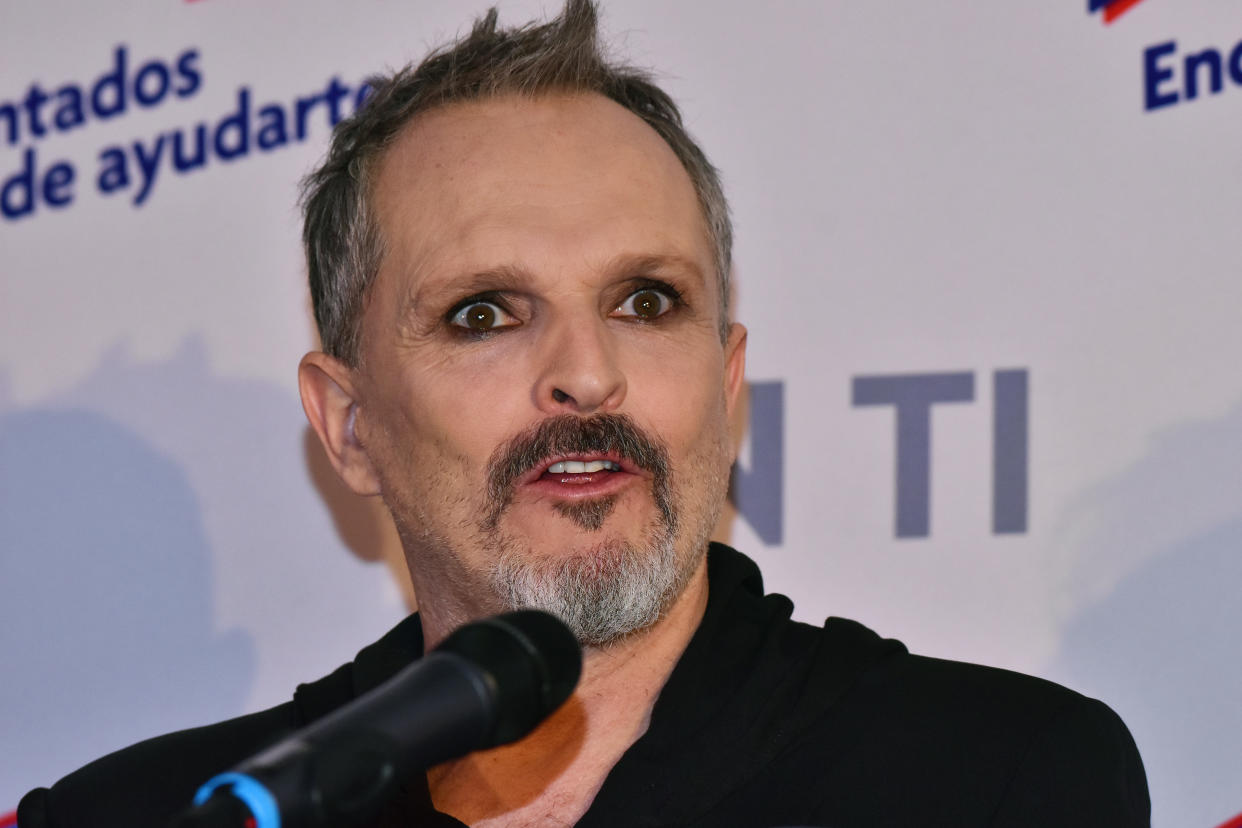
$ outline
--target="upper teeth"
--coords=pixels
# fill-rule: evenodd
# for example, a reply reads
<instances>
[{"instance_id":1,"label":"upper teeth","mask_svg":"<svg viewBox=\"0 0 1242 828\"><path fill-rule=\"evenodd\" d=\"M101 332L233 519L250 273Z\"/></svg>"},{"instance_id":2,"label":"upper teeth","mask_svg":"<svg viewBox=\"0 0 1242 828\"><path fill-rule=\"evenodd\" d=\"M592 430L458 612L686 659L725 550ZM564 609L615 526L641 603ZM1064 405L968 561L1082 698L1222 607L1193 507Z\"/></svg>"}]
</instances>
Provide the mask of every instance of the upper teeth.
<instances>
[{"instance_id":1,"label":"upper teeth","mask_svg":"<svg viewBox=\"0 0 1242 828\"><path fill-rule=\"evenodd\" d=\"M569 473L574 474L597 472L602 470L619 471L621 467L617 463L606 460L594 460L585 462L581 461L568 460L555 463L548 467L548 473L555 474Z\"/></svg>"}]
</instances>

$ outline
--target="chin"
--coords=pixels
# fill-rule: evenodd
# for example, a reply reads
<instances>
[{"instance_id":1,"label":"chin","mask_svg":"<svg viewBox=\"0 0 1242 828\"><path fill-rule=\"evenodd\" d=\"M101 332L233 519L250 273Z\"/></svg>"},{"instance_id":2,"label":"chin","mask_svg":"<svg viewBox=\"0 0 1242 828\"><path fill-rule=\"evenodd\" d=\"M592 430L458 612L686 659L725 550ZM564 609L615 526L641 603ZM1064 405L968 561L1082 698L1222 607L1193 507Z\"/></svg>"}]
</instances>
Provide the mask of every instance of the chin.
<instances>
[{"instance_id":1,"label":"chin","mask_svg":"<svg viewBox=\"0 0 1242 828\"><path fill-rule=\"evenodd\" d=\"M559 555L545 555L504 542L489 572L491 586L504 605L510 608L536 608L560 617L585 646L604 647L655 625L680 594L697 566L696 556L678 556L673 532L661 528L636 540L614 537L590 538Z\"/></svg>"}]
</instances>

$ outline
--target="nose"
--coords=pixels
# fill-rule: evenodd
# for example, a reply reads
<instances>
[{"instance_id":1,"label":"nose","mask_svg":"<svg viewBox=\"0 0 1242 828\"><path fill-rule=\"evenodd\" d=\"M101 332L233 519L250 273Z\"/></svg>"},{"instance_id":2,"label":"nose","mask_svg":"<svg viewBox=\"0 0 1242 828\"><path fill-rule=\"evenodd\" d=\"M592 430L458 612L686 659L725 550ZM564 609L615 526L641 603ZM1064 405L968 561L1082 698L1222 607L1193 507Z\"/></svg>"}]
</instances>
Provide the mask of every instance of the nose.
<instances>
[{"instance_id":1,"label":"nose","mask_svg":"<svg viewBox=\"0 0 1242 828\"><path fill-rule=\"evenodd\" d=\"M534 388L535 402L539 409L550 415L570 413L583 415L614 411L621 405L626 393L626 378L618 359L617 342L610 336L606 320L578 318L557 324L543 344L540 372Z\"/></svg>"}]
</instances>

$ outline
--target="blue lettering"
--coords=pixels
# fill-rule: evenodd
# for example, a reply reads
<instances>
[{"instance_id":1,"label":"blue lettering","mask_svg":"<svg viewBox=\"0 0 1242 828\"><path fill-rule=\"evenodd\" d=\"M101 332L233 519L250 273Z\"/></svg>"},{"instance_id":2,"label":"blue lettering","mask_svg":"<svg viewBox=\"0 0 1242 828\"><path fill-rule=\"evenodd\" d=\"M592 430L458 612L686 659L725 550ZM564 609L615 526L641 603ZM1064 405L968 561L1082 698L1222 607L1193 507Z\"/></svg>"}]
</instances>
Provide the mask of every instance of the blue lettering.
<instances>
[{"instance_id":1,"label":"blue lettering","mask_svg":"<svg viewBox=\"0 0 1242 828\"><path fill-rule=\"evenodd\" d=\"M92 110L98 118L107 119L124 113L126 109L126 46L117 46L114 55L114 69L98 78L92 88L91 97Z\"/></svg>"},{"instance_id":2,"label":"blue lettering","mask_svg":"<svg viewBox=\"0 0 1242 828\"><path fill-rule=\"evenodd\" d=\"M32 83L20 99L0 101L0 130L11 147L23 139L22 129L33 139L45 137L51 130L66 131L82 126L90 117L105 120L123 115L128 111L131 100L146 108L155 107L168 99L170 92L184 98L194 94L203 86L198 49L188 49L179 56L174 66L156 58L142 64L134 75L129 74L129 54L127 45L119 44L111 52L111 65L89 85L65 83L48 93L39 83Z\"/></svg>"},{"instance_id":3,"label":"blue lettering","mask_svg":"<svg viewBox=\"0 0 1242 828\"><path fill-rule=\"evenodd\" d=\"M27 148L23 154L23 164L21 169L7 179L0 190L0 210L6 220L13 220L30 214L34 212L35 178L35 152L33 148Z\"/></svg>"},{"instance_id":4,"label":"blue lettering","mask_svg":"<svg viewBox=\"0 0 1242 828\"><path fill-rule=\"evenodd\" d=\"M100 192L106 195L127 188L130 182L128 172L127 157L122 149L118 147L110 147L101 151L99 156L100 164L100 170L97 181L97 186Z\"/></svg>"},{"instance_id":5,"label":"blue lettering","mask_svg":"<svg viewBox=\"0 0 1242 828\"><path fill-rule=\"evenodd\" d=\"M239 87L238 92L238 108L234 113L225 118L217 125L214 135L214 147L216 155L222 160L228 161L246 155L249 151L249 128L250 93L248 87ZM237 136L231 146L226 140L231 129Z\"/></svg>"},{"instance_id":6,"label":"blue lettering","mask_svg":"<svg viewBox=\"0 0 1242 828\"><path fill-rule=\"evenodd\" d=\"M784 405L783 382L749 382L750 443L751 447L750 469L743 469L740 464L733 464L729 495L739 514L744 517L764 543L770 545L780 545L783 536L784 422Z\"/></svg>"},{"instance_id":7,"label":"blue lettering","mask_svg":"<svg viewBox=\"0 0 1242 828\"><path fill-rule=\"evenodd\" d=\"M133 91L136 102L145 107L158 105L169 91L171 78L168 70L161 61L154 60L145 64L139 71L135 78ZM156 79L154 90L149 89L151 85L148 81L152 78Z\"/></svg>"},{"instance_id":8,"label":"blue lettering","mask_svg":"<svg viewBox=\"0 0 1242 828\"><path fill-rule=\"evenodd\" d=\"M276 105L268 105L259 110L258 115L260 126L256 137L256 141L260 149L266 151L285 145L288 140L283 107Z\"/></svg>"},{"instance_id":9,"label":"blue lettering","mask_svg":"<svg viewBox=\"0 0 1242 828\"><path fill-rule=\"evenodd\" d=\"M1028 516L1028 457L1029 445L1028 422L1028 371L1021 369L998 371L994 372L993 451L993 532L997 534L1023 533L1027 530Z\"/></svg>"},{"instance_id":10,"label":"blue lettering","mask_svg":"<svg viewBox=\"0 0 1242 828\"><path fill-rule=\"evenodd\" d=\"M1161 93L1159 89L1161 83L1172 78L1174 74L1173 69L1161 68L1159 61L1162 56L1173 54L1176 50L1175 40L1147 48L1144 52L1144 72L1145 110L1151 110L1175 104L1180 100L1176 92Z\"/></svg>"},{"instance_id":11,"label":"blue lettering","mask_svg":"<svg viewBox=\"0 0 1242 828\"><path fill-rule=\"evenodd\" d=\"M140 206L144 203L150 192L156 177L159 162L165 143L166 136L162 134L158 137L149 156L145 152L141 142L134 142L132 146L142 175L142 184L133 202L134 206Z\"/></svg>"},{"instance_id":12,"label":"blue lettering","mask_svg":"<svg viewBox=\"0 0 1242 828\"><path fill-rule=\"evenodd\" d=\"M81 90L76 86L71 84L60 88L56 93L58 105L54 118L55 127L62 132L85 123L85 118Z\"/></svg>"},{"instance_id":13,"label":"blue lettering","mask_svg":"<svg viewBox=\"0 0 1242 828\"><path fill-rule=\"evenodd\" d=\"M307 118L311 109L312 109L324 99L319 93L296 100L296 137L298 141L304 140L307 135Z\"/></svg>"},{"instance_id":14,"label":"blue lettering","mask_svg":"<svg viewBox=\"0 0 1242 828\"><path fill-rule=\"evenodd\" d=\"M974 378L972 372L854 377L853 382L853 406L892 405L896 410L896 464L895 484L896 537L924 537L930 533L930 476L931 408L934 403L968 402L974 400Z\"/></svg>"},{"instance_id":15,"label":"blue lettering","mask_svg":"<svg viewBox=\"0 0 1242 828\"><path fill-rule=\"evenodd\" d=\"M1199 53L1187 55L1184 62L1185 72L1185 100L1192 100L1198 97L1198 68L1206 65L1209 69L1209 82L1212 93L1219 93L1223 88L1223 77L1222 58L1219 52L1213 49L1208 49Z\"/></svg>"},{"instance_id":16,"label":"blue lettering","mask_svg":"<svg viewBox=\"0 0 1242 828\"><path fill-rule=\"evenodd\" d=\"M335 127L370 90L364 83L354 89L333 75L320 92L295 98L289 106L271 103L253 112L251 88L244 86L237 88L237 106L214 124L203 122L123 145L111 145L99 151L95 183L100 194L108 195L134 187L133 205L142 206L152 194L165 158L173 173L182 174L208 166L212 160L230 161L247 156L255 145L266 152L308 137L317 108L322 107L323 118ZM174 63L158 60L145 61L130 75L128 46L121 44L113 49L111 66L88 86L65 84L48 93L38 84L31 84L20 100L0 101L0 140L12 145L24 140L23 129L32 139L82 126L91 118L108 119L124 114L132 106L151 108L168 101L172 94L183 98L196 93L204 82L198 49L184 50ZM11 220L36 212L40 199L55 209L74 202L77 169L63 161L41 173L33 150L22 153L22 167L2 181L3 215ZM129 174L132 161L135 175Z\"/></svg>"},{"instance_id":17,"label":"blue lettering","mask_svg":"<svg viewBox=\"0 0 1242 828\"><path fill-rule=\"evenodd\" d=\"M180 98L190 97L200 89L202 80L201 72L196 65L200 55L197 50L191 49L183 53L178 59L176 65L177 71L184 83L176 88L175 93Z\"/></svg>"},{"instance_id":18,"label":"blue lettering","mask_svg":"<svg viewBox=\"0 0 1242 828\"><path fill-rule=\"evenodd\" d=\"M7 220L16 220L32 214L36 211L39 195L50 208L62 208L73 200L72 184L75 172L73 167L66 161L56 162L40 176L35 148L28 148L23 151L21 168L6 178L0 188L0 215Z\"/></svg>"},{"instance_id":19,"label":"blue lettering","mask_svg":"<svg viewBox=\"0 0 1242 828\"><path fill-rule=\"evenodd\" d=\"M24 101L28 117L28 121L31 134L35 137L43 137L46 133L46 129L40 118L42 106L49 100L49 96L36 84L32 84Z\"/></svg>"},{"instance_id":20,"label":"blue lettering","mask_svg":"<svg viewBox=\"0 0 1242 828\"><path fill-rule=\"evenodd\" d=\"M341 83L338 77L334 76L330 81L325 91L324 96L329 108L330 113L329 117L331 126L335 127L344 117L340 110L341 101L349 94L349 88Z\"/></svg>"},{"instance_id":21,"label":"blue lettering","mask_svg":"<svg viewBox=\"0 0 1242 828\"><path fill-rule=\"evenodd\" d=\"M172 156L174 168L180 173L184 173L204 165L207 159L206 125L200 123L194 129L194 152L193 156L187 156L184 146L185 140L185 130L178 130L172 134L173 141Z\"/></svg>"},{"instance_id":22,"label":"blue lettering","mask_svg":"<svg viewBox=\"0 0 1242 828\"><path fill-rule=\"evenodd\" d=\"M3 118L7 123L7 143L10 145L16 144L19 139L19 129L18 124L19 116L17 108L13 103L6 103L0 104L0 118Z\"/></svg>"},{"instance_id":23,"label":"blue lettering","mask_svg":"<svg viewBox=\"0 0 1242 828\"><path fill-rule=\"evenodd\" d=\"M1231 79L1235 84L1242 85L1242 42L1239 42L1230 53L1228 67Z\"/></svg>"},{"instance_id":24,"label":"blue lettering","mask_svg":"<svg viewBox=\"0 0 1242 828\"><path fill-rule=\"evenodd\" d=\"M67 162L60 162L51 167L44 176L42 188L44 201L53 208L61 208L70 204L74 197L71 188L74 177L74 170Z\"/></svg>"}]
</instances>

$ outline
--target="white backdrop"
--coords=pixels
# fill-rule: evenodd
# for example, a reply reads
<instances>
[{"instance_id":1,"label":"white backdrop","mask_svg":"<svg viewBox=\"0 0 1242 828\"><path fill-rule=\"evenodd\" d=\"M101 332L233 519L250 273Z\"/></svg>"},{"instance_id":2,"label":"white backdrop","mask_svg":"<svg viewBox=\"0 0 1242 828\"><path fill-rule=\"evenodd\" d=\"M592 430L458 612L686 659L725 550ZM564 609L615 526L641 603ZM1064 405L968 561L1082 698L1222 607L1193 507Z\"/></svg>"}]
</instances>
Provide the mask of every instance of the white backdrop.
<instances>
[{"instance_id":1,"label":"white backdrop","mask_svg":"<svg viewBox=\"0 0 1242 828\"><path fill-rule=\"evenodd\" d=\"M769 588L794 597L801 620L851 616L921 652L1009 667L1055 679L1112 704L1130 724L1148 767L1156 826L1215 826L1242 811L1242 605L1242 370L1241 200L1242 6L1210 0L1145 0L1109 24L1083 0L926 3L610 1L603 20L619 53L657 69L725 179L737 223L738 317L750 327L753 430L743 457L732 542L762 563ZM308 437L296 395L295 364L314 342L297 236L296 183L326 148L330 109L323 99L297 106L338 79L340 114L353 110L352 91L371 70L402 64L466 26L475 8L459 2L159 0L118 5L22 0L0 11L0 575L0 651L8 673L0 691L0 808L95 756L150 734L267 707L347 659L405 613L402 589L383 562L394 542L369 505L346 497ZM202 166L176 171L174 141L190 157L200 123L207 141ZM502 21L543 15L539 2L502 2ZM125 108L105 82L124 46ZM953 385L960 400L919 407L915 397ZM901 403L863 404L876 389ZM997 371L1012 384L997 401Z\"/></svg>"}]
</instances>

